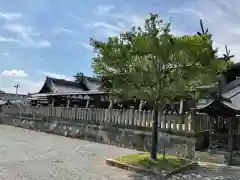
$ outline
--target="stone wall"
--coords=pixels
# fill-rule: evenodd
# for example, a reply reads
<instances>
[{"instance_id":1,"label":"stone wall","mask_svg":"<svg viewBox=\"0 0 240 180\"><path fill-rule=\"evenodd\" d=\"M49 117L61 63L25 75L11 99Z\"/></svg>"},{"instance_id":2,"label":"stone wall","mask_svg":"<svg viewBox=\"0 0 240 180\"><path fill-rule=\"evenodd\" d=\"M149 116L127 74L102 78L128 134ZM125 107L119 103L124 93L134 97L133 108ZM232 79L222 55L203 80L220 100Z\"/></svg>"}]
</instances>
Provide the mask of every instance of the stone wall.
<instances>
[{"instance_id":1,"label":"stone wall","mask_svg":"<svg viewBox=\"0 0 240 180\"><path fill-rule=\"evenodd\" d=\"M24 118L9 116L4 116L2 115L0 120L2 124L10 125L23 128L49 133L75 138L98 142L129 148L133 148L142 151L150 151L151 147L151 132L147 131L142 131L132 130L124 128L119 128L108 125L92 125L83 123L79 123L71 121L67 121L50 119L38 120L30 118ZM159 153L163 152L164 146L166 149L166 154L173 155L188 158L193 158L195 154L195 137L187 137L167 134L159 131Z\"/></svg>"}]
</instances>

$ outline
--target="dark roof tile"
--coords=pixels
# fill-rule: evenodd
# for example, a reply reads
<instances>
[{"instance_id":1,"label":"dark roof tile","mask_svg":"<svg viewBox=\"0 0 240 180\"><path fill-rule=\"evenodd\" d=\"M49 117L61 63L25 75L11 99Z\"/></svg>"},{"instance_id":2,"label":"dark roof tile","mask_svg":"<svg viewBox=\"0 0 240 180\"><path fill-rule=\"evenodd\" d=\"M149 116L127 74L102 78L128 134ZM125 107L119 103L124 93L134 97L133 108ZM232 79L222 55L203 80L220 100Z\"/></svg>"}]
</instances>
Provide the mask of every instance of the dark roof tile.
<instances>
[{"instance_id":1,"label":"dark roof tile","mask_svg":"<svg viewBox=\"0 0 240 180\"><path fill-rule=\"evenodd\" d=\"M92 91L96 91L100 90L101 85L101 81L99 79L91 77L84 76L84 78L83 83L79 83L62 79L58 79L50 77L47 77L45 82L42 88L38 93L46 93L44 90L45 86L50 87L52 93L67 93L67 92L71 93L75 92Z\"/></svg>"}]
</instances>

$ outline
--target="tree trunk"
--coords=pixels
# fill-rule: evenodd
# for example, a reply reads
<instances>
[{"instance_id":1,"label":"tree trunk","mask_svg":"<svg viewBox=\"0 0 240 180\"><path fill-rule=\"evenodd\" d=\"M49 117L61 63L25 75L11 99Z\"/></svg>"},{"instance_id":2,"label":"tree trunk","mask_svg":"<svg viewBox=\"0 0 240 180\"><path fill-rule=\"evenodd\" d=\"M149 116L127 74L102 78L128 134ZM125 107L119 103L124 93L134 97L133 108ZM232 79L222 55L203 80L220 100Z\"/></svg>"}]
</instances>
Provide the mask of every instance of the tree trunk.
<instances>
[{"instance_id":1,"label":"tree trunk","mask_svg":"<svg viewBox=\"0 0 240 180\"><path fill-rule=\"evenodd\" d=\"M152 131L152 142L151 157L152 159L156 159L157 158L157 154L158 140L158 107L155 103L153 110L153 116Z\"/></svg>"}]
</instances>

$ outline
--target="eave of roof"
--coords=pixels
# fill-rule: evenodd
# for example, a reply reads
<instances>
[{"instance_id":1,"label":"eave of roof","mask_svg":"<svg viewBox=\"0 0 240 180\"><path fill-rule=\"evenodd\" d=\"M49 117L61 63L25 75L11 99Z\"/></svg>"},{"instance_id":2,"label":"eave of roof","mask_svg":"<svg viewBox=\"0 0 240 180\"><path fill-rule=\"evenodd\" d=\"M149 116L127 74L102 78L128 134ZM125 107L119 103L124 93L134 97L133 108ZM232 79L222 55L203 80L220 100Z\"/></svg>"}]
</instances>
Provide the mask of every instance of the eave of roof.
<instances>
[{"instance_id":1,"label":"eave of roof","mask_svg":"<svg viewBox=\"0 0 240 180\"><path fill-rule=\"evenodd\" d=\"M199 105L195 108L195 112L196 111L200 113L204 113L208 114L208 115L213 117L218 116L227 117L231 117L236 115L240 115L240 111L239 107L234 106L232 103L229 103L224 101L218 100L214 100L205 105Z\"/></svg>"},{"instance_id":2,"label":"eave of roof","mask_svg":"<svg viewBox=\"0 0 240 180\"><path fill-rule=\"evenodd\" d=\"M65 92L59 93L61 92L57 93L46 93L32 94L31 97L39 97L54 96L64 96L79 95L107 95L108 93L100 91L84 91L82 92Z\"/></svg>"},{"instance_id":3,"label":"eave of roof","mask_svg":"<svg viewBox=\"0 0 240 180\"><path fill-rule=\"evenodd\" d=\"M235 113L240 114L240 80L238 79L234 81L233 81L225 86L223 89L221 96L226 99L228 99L232 102L229 102L224 100L214 99L216 100L211 100L209 103L205 104L198 104L196 110L200 112L209 112L212 108L212 110L216 108L218 106L222 108L223 108L222 111L225 109L229 111L231 111Z\"/></svg>"},{"instance_id":4,"label":"eave of roof","mask_svg":"<svg viewBox=\"0 0 240 180\"><path fill-rule=\"evenodd\" d=\"M59 79L48 77L46 79L41 89L38 93L34 93L34 94L38 94L43 92L43 91L46 86L52 89L52 93L60 93L67 92L72 93L84 91L100 90L101 84L100 80L96 78L84 76L84 79L82 83L78 83L73 81L63 80L65 79Z\"/></svg>"}]
</instances>

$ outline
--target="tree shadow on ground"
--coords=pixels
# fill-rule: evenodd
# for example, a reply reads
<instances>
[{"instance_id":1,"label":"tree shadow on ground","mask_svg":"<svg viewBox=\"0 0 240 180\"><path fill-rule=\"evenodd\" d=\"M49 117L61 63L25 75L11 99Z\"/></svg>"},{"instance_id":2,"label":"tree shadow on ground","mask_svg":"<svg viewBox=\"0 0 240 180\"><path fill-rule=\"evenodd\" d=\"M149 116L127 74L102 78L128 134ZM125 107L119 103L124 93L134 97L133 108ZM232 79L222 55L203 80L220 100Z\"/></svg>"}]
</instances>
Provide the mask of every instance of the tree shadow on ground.
<instances>
[{"instance_id":1,"label":"tree shadow on ground","mask_svg":"<svg viewBox=\"0 0 240 180\"><path fill-rule=\"evenodd\" d=\"M203 165L205 166L195 167L197 168L191 170L187 170L181 173L179 173L168 178L165 180L239 180L240 178L240 167L222 167L210 165ZM163 178L154 176L153 175L145 174L134 173L130 175L129 174L129 178L133 180L164 180Z\"/></svg>"}]
</instances>

